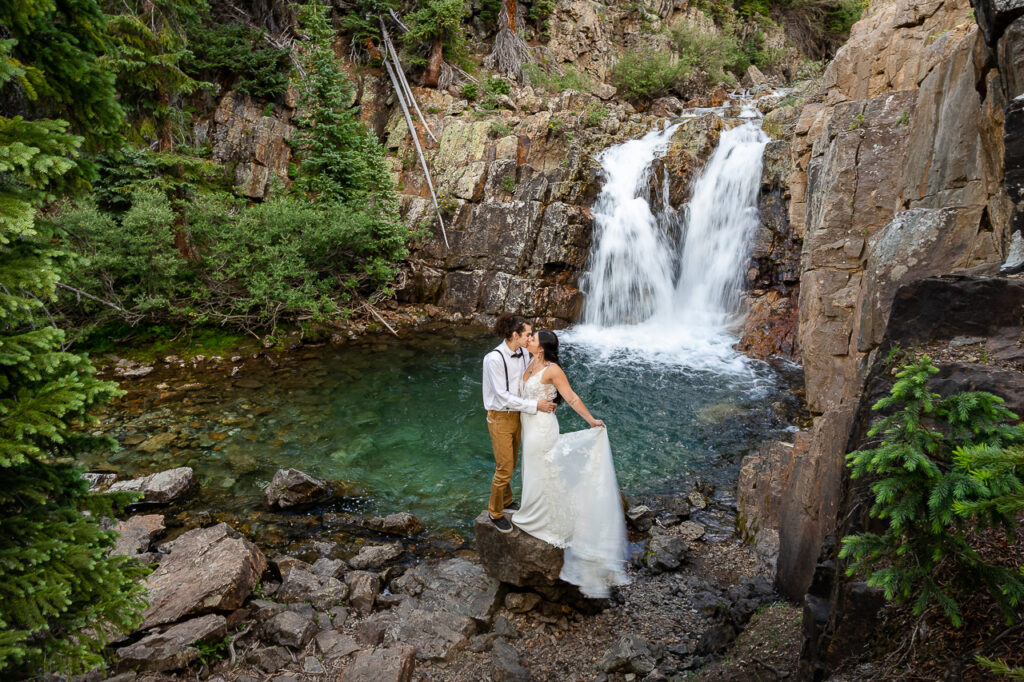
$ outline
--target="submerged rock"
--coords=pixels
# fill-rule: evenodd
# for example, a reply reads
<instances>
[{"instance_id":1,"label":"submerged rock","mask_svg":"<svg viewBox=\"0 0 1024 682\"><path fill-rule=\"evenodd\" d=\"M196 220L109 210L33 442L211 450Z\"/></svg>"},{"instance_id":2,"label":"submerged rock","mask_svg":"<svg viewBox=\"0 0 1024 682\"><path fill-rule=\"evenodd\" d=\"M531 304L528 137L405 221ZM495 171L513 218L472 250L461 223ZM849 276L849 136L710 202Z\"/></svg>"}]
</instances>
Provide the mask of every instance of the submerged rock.
<instances>
[{"instance_id":1,"label":"submerged rock","mask_svg":"<svg viewBox=\"0 0 1024 682\"><path fill-rule=\"evenodd\" d=\"M115 483L103 492L110 493L132 491L143 492L143 498L139 502L159 504L167 504L181 499L195 484L194 470L190 467L180 467L156 473L142 477Z\"/></svg>"},{"instance_id":2,"label":"submerged rock","mask_svg":"<svg viewBox=\"0 0 1024 682\"><path fill-rule=\"evenodd\" d=\"M215 611L225 611L239 608L255 587L266 567L265 557L257 547L225 524L221 523L210 528L191 530L163 547L170 552L145 582L150 598L150 607L144 614L144 620L140 629L177 621L184 617Z\"/></svg>"},{"instance_id":3,"label":"submerged rock","mask_svg":"<svg viewBox=\"0 0 1024 682\"><path fill-rule=\"evenodd\" d=\"M380 517L373 517L366 520L365 525L373 530L394 535L413 536L418 535L425 530L425 524L412 514L407 512L402 512Z\"/></svg>"}]
</instances>

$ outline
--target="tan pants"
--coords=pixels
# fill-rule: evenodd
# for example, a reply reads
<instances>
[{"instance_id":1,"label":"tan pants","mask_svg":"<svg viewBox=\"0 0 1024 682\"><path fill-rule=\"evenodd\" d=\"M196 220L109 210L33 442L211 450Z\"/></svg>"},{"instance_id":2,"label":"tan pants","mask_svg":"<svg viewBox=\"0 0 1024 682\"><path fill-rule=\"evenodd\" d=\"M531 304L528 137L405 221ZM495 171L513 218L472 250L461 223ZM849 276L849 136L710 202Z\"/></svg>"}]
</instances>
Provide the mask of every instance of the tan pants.
<instances>
[{"instance_id":1,"label":"tan pants","mask_svg":"<svg viewBox=\"0 0 1024 682\"><path fill-rule=\"evenodd\" d=\"M516 412L507 412L487 411L488 428L492 443L496 465L491 488L488 510L492 518L497 519L503 517L503 509L514 500L510 483L514 472L521 440L521 431L520 414Z\"/></svg>"}]
</instances>

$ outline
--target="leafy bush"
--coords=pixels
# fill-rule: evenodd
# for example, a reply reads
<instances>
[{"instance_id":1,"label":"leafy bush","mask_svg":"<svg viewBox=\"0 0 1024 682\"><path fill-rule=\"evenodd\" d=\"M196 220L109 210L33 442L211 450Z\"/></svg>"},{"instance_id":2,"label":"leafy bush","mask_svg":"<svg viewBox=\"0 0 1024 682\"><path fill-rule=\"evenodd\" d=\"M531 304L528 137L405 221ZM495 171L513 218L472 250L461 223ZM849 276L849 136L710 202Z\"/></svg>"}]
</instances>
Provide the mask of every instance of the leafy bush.
<instances>
[{"instance_id":1,"label":"leafy bush","mask_svg":"<svg viewBox=\"0 0 1024 682\"><path fill-rule=\"evenodd\" d=\"M879 447L850 453L847 458L853 479L873 475L871 516L887 524L883 533L866 532L844 537L839 557L849 560L848 574L866 573L869 584L883 589L887 599L912 603L915 616L936 603L955 626L962 623L960 602L985 589L1009 621L1017 617L1015 608L1024 596L1024 585L1018 572L984 562L968 541L965 514L975 515L978 527L1014 524L1016 508L999 503L1007 494L1020 494L1022 487L1017 461L987 458L994 451L1024 443L1024 426L1009 425L1018 418L994 395L982 392L963 393L944 398L927 390L928 379L938 371L926 356L919 362L902 368L889 396L879 401L872 409L894 411L874 424L868 435L885 434Z\"/></svg>"},{"instance_id":2,"label":"leafy bush","mask_svg":"<svg viewBox=\"0 0 1024 682\"><path fill-rule=\"evenodd\" d=\"M291 64L288 49L274 47L264 40L262 32L241 23L195 23L188 28L189 46L192 54L181 61L183 71L198 78L216 78L228 83L230 87L256 97L274 100L282 97L287 88L291 71Z\"/></svg>"},{"instance_id":3,"label":"leafy bush","mask_svg":"<svg viewBox=\"0 0 1024 682\"><path fill-rule=\"evenodd\" d=\"M511 85L507 80L498 76L492 76L487 79L484 84L484 91L490 95L509 95L511 92Z\"/></svg>"},{"instance_id":4,"label":"leafy bush","mask_svg":"<svg viewBox=\"0 0 1024 682\"><path fill-rule=\"evenodd\" d=\"M180 218L164 195L152 189L136 191L130 208L120 216L99 210L93 202L66 208L55 220L69 236L67 245L78 255L68 283L108 303L68 294L63 301L66 314L83 326L123 322L219 323L245 329L271 329L281 320L302 316L320 320L344 312L346 302L357 294L385 286L395 275L394 263L405 257L407 232L399 222L386 222L361 202L324 202L316 204L300 197L279 194L265 203L249 206L227 193L203 193L194 198ZM187 243L187 258L175 247Z\"/></svg>"},{"instance_id":5,"label":"leafy bush","mask_svg":"<svg viewBox=\"0 0 1024 682\"><path fill-rule=\"evenodd\" d=\"M585 127L595 127L600 126L608 114L607 108L602 104L590 104L584 111L581 117L581 121Z\"/></svg>"},{"instance_id":6,"label":"leafy bush","mask_svg":"<svg viewBox=\"0 0 1024 682\"><path fill-rule=\"evenodd\" d=\"M611 82L617 89L619 95L628 100L634 101L649 100L671 94L690 72L690 67L681 61L677 61L669 52L648 47L644 47L626 52L613 67L611 74Z\"/></svg>"},{"instance_id":7,"label":"leafy bush","mask_svg":"<svg viewBox=\"0 0 1024 682\"><path fill-rule=\"evenodd\" d=\"M461 89L461 95L468 100L475 100L479 94L479 90L478 86L474 83L466 83Z\"/></svg>"},{"instance_id":8,"label":"leafy bush","mask_svg":"<svg viewBox=\"0 0 1024 682\"><path fill-rule=\"evenodd\" d=\"M679 56L679 62L687 73L699 72L704 74L701 80L704 85L713 85L719 82L733 83L736 79L731 72L742 73L750 63L732 30L724 28L717 33L704 31L684 21L670 31L671 45Z\"/></svg>"},{"instance_id":9,"label":"leafy bush","mask_svg":"<svg viewBox=\"0 0 1024 682\"><path fill-rule=\"evenodd\" d=\"M489 128L489 133L491 137L500 138L509 135L512 131L512 126L502 121L493 121Z\"/></svg>"},{"instance_id":10,"label":"leafy bush","mask_svg":"<svg viewBox=\"0 0 1024 682\"><path fill-rule=\"evenodd\" d=\"M548 73L540 65L533 63L524 63L521 69L529 84L537 90L556 93L571 89L581 92L586 92L590 90L590 82L586 75L574 69L569 69L563 72Z\"/></svg>"}]
</instances>

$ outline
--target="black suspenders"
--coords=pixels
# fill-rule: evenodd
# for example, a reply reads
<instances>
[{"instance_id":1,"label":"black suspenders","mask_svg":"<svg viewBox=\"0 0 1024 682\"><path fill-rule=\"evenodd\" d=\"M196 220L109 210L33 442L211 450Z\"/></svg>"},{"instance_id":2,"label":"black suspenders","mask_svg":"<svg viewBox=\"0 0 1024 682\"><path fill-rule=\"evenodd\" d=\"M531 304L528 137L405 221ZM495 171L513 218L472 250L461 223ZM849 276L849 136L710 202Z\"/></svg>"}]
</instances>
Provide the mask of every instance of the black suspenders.
<instances>
[{"instance_id":1,"label":"black suspenders","mask_svg":"<svg viewBox=\"0 0 1024 682\"><path fill-rule=\"evenodd\" d=\"M507 362L505 359L504 355L499 349L493 349L489 352L497 352L502 361L504 368L506 383L506 391L509 392L510 390L509 378L508 371Z\"/></svg>"}]
</instances>

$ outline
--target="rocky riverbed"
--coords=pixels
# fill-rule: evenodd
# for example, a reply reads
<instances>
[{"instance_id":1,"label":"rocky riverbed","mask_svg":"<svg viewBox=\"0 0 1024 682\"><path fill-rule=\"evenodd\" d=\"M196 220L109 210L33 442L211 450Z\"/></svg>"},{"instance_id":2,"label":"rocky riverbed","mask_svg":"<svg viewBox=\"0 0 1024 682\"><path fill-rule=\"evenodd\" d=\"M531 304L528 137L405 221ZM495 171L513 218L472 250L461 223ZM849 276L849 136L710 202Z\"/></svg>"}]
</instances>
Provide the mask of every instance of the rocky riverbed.
<instances>
[{"instance_id":1,"label":"rocky riverbed","mask_svg":"<svg viewBox=\"0 0 1024 682\"><path fill-rule=\"evenodd\" d=\"M365 530L359 546L313 540L301 558L260 547L225 522L191 529L168 541L162 538L163 516L195 489L190 469L182 468L114 485L102 477L94 485L138 490L151 499L158 490L165 504L117 523L123 538L116 551L137 556L156 567L147 580L152 602L138 631L115 638L111 673L119 682L184 679L259 680L667 680L723 669L717 661L755 614L755 628L763 621L783 648L751 659L750 666L764 680L785 675L795 661L796 608L772 604L776 598L762 560L727 529L734 514L730 494L718 494L705 482L673 495L633 499L627 516L634 553L628 572L633 583L616 591L609 600L586 600L556 580L536 579L543 572L556 577L561 555L552 548L545 560L521 531L504 537L478 523L475 552L470 543L443 554L417 518L406 512L378 518L350 516L349 522ZM332 494L330 485L297 471L280 471L268 488L266 504L291 509L272 512L286 521L337 515L317 513L309 508ZM530 579L507 567L532 560L536 570ZM521 584L501 583L494 574Z\"/></svg>"}]
</instances>

